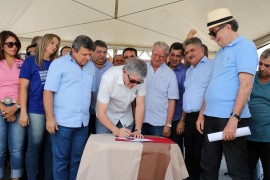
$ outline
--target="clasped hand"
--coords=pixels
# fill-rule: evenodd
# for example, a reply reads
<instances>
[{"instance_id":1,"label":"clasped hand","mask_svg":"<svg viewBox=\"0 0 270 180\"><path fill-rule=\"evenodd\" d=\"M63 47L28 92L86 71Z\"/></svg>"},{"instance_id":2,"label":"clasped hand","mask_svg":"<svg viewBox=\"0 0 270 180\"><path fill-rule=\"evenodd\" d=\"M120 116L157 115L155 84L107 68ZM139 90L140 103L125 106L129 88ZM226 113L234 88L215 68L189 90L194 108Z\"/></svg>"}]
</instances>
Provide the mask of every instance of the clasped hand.
<instances>
[{"instance_id":1,"label":"clasped hand","mask_svg":"<svg viewBox=\"0 0 270 180\"><path fill-rule=\"evenodd\" d=\"M15 114L17 110L17 107L15 106L9 106L7 107L3 110L1 112L3 117L7 119L7 122L14 122L16 120L16 116Z\"/></svg>"}]
</instances>

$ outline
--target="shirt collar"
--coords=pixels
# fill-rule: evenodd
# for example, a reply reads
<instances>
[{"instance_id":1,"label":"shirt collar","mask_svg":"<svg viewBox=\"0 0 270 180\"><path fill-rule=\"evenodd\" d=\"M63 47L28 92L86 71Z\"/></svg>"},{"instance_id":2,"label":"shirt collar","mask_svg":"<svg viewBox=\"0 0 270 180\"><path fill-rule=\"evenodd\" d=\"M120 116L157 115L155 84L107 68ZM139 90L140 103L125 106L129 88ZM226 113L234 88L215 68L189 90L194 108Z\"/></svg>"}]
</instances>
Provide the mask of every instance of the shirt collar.
<instances>
[{"instance_id":1,"label":"shirt collar","mask_svg":"<svg viewBox=\"0 0 270 180\"><path fill-rule=\"evenodd\" d=\"M208 57L204 56L197 65L196 67L200 66L200 64L205 63L209 60L206 58ZM194 65L193 67L192 63L190 67L194 68Z\"/></svg>"},{"instance_id":2,"label":"shirt collar","mask_svg":"<svg viewBox=\"0 0 270 180\"><path fill-rule=\"evenodd\" d=\"M105 62L102 66L102 68L106 67L107 63L108 65L108 60L107 58ZM94 62L92 58L90 60L95 67L98 68L99 68ZM101 69L101 68L100 67L100 69Z\"/></svg>"},{"instance_id":3,"label":"shirt collar","mask_svg":"<svg viewBox=\"0 0 270 180\"><path fill-rule=\"evenodd\" d=\"M24 60L18 59L15 58L14 61L16 62L20 62ZM7 60L3 59L1 60L0 61L1 62L3 62Z\"/></svg>"},{"instance_id":4,"label":"shirt collar","mask_svg":"<svg viewBox=\"0 0 270 180\"><path fill-rule=\"evenodd\" d=\"M227 45L225 45L229 47L233 46L239 42L244 38L242 35L239 35L238 37Z\"/></svg>"},{"instance_id":5,"label":"shirt collar","mask_svg":"<svg viewBox=\"0 0 270 180\"><path fill-rule=\"evenodd\" d=\"M121 71L118 72L118 84L122 85L126 85L124 83L123 76L123 72L121 68Z\"/></svg>"},{"instance_id":6,"label":"shirt collar","mask_svg":"<svg viewBox=\"0 0 270 180\"><path fill-rule=\"evenodd\" d=\"M71 51L65 55L65 56L69 57L67 58L71 60L69 61L73 61L76 62L75 59L73 59L71 55Z\"/></svg>"}]
</instances>

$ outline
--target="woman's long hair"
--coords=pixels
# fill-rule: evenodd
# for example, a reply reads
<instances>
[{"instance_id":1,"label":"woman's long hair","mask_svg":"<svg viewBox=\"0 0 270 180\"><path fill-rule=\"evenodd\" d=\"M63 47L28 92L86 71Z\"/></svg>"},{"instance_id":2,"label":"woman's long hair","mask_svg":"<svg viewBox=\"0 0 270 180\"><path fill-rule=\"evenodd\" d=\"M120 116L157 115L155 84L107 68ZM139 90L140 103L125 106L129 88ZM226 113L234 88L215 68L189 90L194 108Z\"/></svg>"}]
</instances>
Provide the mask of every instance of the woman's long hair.
<instances>
[{"instance_id":1,"label":"woman's long hair","mask_svg":"<svg viewBox=\"0 0 270 180\"><path fill-rule=\"evenodd\" d=\"M7 30L3 31L0 34L0 49L1 47L0 54L0 60L1 60L5 59L5 55L3 47L6 40L6 38L7 40L10 36L15 38L18 43L18 47L17 47L18 49L16 53L15 58L18 58L19 57L18 52L19 52L21 47L21 43L19 39L16 34L10 31L5 31Z\"/></svg>"},{"instance_id":2,"label":"woman's long hair","mask_svg":"<svg viewBox=\"0 0 270 180\"><path fill-rule=\"evenodd\" d=\"M50 60L54 60L58 55L59 46L60 46L60 41L61 41L60 37L54 34L45 34L42 38L40 42L39 42L35 51L36 62L40 69L42 69L43 60L43 56L45 52L47 47L51 42L54 37L56 37L59 41L59 45L56 50L55 53L50 56Z\"/></svg>"}]
</instances>

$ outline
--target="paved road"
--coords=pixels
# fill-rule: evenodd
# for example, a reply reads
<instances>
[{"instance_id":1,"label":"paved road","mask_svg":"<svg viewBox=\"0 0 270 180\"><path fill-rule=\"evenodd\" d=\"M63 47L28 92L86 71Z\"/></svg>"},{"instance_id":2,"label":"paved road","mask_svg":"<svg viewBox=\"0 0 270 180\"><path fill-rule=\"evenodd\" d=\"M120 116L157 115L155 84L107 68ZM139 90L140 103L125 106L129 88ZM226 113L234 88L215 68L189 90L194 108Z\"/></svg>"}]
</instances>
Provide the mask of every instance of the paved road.
<instances>
[{"instance_id":1,"label":"paved road","mask_svg":"<svg viewBox=\"0 0 270 180\"><path fill-rule=\"evenodd\" d=\"M219 180L231 180L232 178L230 176L226 175L223 174L227 172L227 169L225 160L224 156L223 156L220 168L219 175Z\"/></svg>"}]
</instances>

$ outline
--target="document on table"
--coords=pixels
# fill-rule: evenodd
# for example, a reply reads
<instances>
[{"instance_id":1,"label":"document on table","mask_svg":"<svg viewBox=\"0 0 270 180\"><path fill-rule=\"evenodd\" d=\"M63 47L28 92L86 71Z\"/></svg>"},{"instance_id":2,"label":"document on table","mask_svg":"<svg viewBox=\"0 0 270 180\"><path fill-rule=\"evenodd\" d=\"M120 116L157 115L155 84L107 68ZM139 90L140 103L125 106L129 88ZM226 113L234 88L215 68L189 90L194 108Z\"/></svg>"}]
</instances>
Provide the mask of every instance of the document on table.
<instances>
[{"instance_id":1,"label":"document on table","mask_svg":"<svg viewBox=\"0 0 270 180\"><path fill-rule=\"evenodd\" d=\"M223 139L223 131L218 132L209 134L208 133L208 138L210 142L221 140ZM244 127L240 128L237 128L236 135L236 137L246 136L251 134L250 128L248 127Z\"/></svg>"},{"instance_id":2,"label":"document on table","mask_svg":"<svg viewBox=\"0 0 270 180\"><path fill-rule=\"evenodd\" d=\"M122 138L118 137L117 136L116 141L122 141L137 142L148 142L153 141L153 140L145 138L136 138L132 137Z\"/></svg>"}]
</instances>

